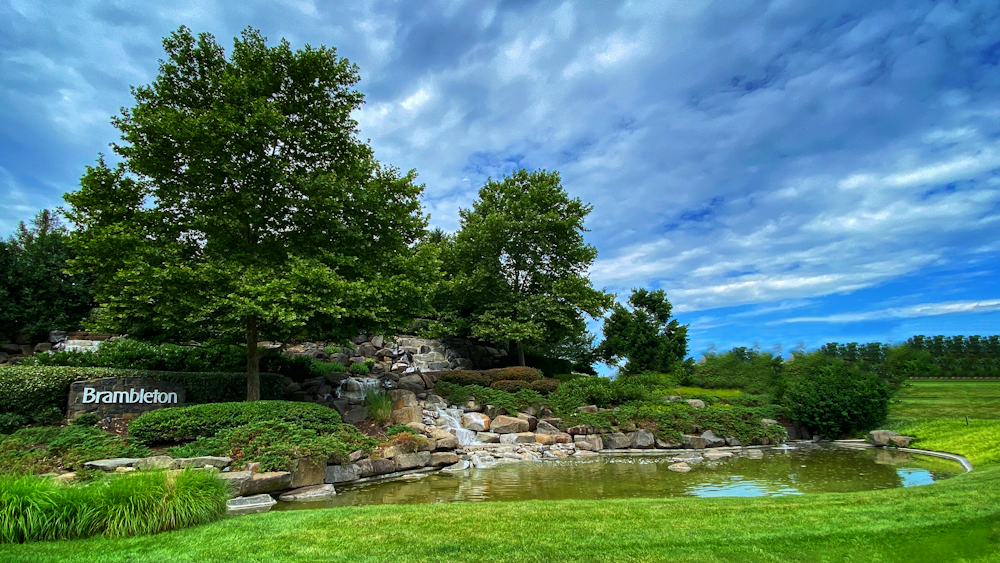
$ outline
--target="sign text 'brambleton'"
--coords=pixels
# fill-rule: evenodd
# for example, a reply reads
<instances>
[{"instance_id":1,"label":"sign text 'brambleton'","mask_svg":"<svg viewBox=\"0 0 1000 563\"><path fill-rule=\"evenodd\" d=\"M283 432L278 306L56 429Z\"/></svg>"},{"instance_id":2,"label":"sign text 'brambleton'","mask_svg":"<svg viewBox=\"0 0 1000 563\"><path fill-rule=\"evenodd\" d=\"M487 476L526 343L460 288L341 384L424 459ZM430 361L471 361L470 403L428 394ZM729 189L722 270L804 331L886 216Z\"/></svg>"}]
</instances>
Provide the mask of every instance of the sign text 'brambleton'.
<instances>
[{"instance_id":1,"label":"sign text 'brambleton'","mask_svg":"<svg viewBox=\"0 0 1000 563\"><path fill-rule=\"evenodd\" d=\"M177 392L162 392L157 389L147 391L143 388L137 391L134 387L127 391L100 391L92 387L83 387L80 402L85 404L178 404L178 396Z\"/></svg>"}]
</instances>

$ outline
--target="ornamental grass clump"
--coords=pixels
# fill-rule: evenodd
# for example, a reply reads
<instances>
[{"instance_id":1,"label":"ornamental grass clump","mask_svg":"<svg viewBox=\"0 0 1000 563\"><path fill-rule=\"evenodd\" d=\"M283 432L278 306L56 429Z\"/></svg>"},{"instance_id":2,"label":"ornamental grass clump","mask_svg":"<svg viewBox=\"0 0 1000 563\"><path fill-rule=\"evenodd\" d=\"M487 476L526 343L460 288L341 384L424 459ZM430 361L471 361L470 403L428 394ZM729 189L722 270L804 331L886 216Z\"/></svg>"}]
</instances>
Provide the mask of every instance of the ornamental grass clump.
<instances>
[{"instance_id":1,"label":"ornamental grass clump","mask_svg":"<svg viewBox=\"0 0 1000 563\"><path fill-rule=\"evenodd\" d=\"M370 389L366 391L363 403L368 412L369 417L378 424L383 425L389 421L392 410L392 400L384 390L378 389Z\"/></svg>"},{"instance_id":2,"label":"ornamental grass clump","mask_svg":"<svg viewBox=\"0 0 1000 563\"><path fill-rule=\"evenodd\" d=\"M34 476L0 476L0 543L21 543L34 541L74 539L98 535L117 537L152 534L207 523L218 519L225 513L227 496L225 485L210 472L187 470L182 472L147 472L110 476L86 485L59 485L50 480Z\"/></svg>"},{"instance_id":3,"label":"ornamental grass clump","mask_svg":"<svg viewBox=\"0 0 1000 563\"><path fill-rule=\"evenodd\" d=\"M358 375L367 375L370 371L369 366L365 363L355 362L357 363L352 363L348 369L351 374Z\"/></svg>"}]
</instances>

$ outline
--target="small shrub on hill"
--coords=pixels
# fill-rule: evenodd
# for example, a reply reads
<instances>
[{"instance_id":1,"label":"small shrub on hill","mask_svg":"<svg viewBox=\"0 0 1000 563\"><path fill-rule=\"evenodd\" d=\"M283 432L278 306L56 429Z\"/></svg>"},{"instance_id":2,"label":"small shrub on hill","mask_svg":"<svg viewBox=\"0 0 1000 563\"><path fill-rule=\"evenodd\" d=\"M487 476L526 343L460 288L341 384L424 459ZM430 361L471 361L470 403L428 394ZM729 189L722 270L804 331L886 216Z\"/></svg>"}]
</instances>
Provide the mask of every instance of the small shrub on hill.
<instances>
[{"instance_id":1,"label":"small shrub on hill","mask_svg":"<svg viewBox=\"0 0 1000 563\"><path fill-rule=\"evenodd\" d=\"M539 406L547 401L536 391L529 389L522 389L514 393L477 385L461 386L446 382L439 382L435 388L435 392L445 398L451 404L462 404L471 399L482 405L493 405L504 408L509 412L518 412L529 406Z\"/></svg>"},{"instance_id":2,"label":"small shrub on hill","mask_svg":"<svg viewBox=\"0 0 1000 563\"><path fill-rule=\"evenodd\" d=\"M551 379L548 378L532 382L531 381L529 388L543 395L547 395L556 390L559 386L561 382L557 379Z\"/></svg>"},{"instance_id":3,"label":"small shrub on hill","mask_svg":"<svg viewBox=\"0 0 1000 563\"><path fill-rule=\"evenodd\" d=\"M493 389L504 391L510 393L515 393L520 390L529 388L531 384L530 382L518 380L498 380L500 381L495 381L489 386Z\"/></svg>"},{"instance_id":4,"label":"small shrub on hill","mask_svg":"<svg viewBox=\"0 0 1000 563\"><path fill-rule=\"evenodd\" d=\"M77 426L94 426L100 421L100 417L95 414L91 413L84 413L72 420L71 424Z\"/></svg>"},{"instance_id":5,"label":"small shrub on hill","mask_svg":"<svg viewBox=\"0 0 1000 563\"><path fill-rule=\"evenodd\" d=\"M414 433L400 432L391 436L388 441L383 445L388 446L395 446L399 447L406 453L412 453L417 451L421 446L427 442L427 439Z\"/></svg>"},{"instance_id":6,"label":"small shrub on hill","mask_svg":"<svg viewBox=\"0 0 1000 563\"><path fill-rule=\"evenodd\" d=\"M318 373L325 376L330 373L342 373L346 371L345 366L338 362L325 362L317 360L313 360L314 369Z\"/></svg>"},{"instance_id":7,"label":"small shrub on hill","mask_svg":"<svg viewBox=\"0 0 1000 563\"><path fill-rule=\"evenodd\" d=\"M274 422L286 422L319 432L332 432L340 425L341 419L337 411L318 404L283 401L259 401L220 403L164 408L146 413L132 421L129 426L129 435L142 443L175 442L213 436L219 431L253 423Z\"/></svg>"},{"instance_id":8,"label":"small shrub on hill","mask_svg":"<svg viewBox=\"0 0 1000 563\"><path fill-rule=\"evenodd\" d=\"M407 433L415 436L418 435L417 431L413 428L407 425L397 424L388 428L385 432L386 436L390 438L398 434L403 433Z\"/></svg>"},{"instance_id":9,"label":"small shrub on hill","mask_svg":"<svg viewBox=\"0 0 1000 563\"><path fill-rule=\"evenodd\" d=\"M370 371L368 366L364 363L352 363L349 368L349 372L355 375L367 375Z\"/></svg>"},{"instance_id":10,"label":"small shrub on hill","mask_svg":"<svg viewBox=\"0 0 1000 563\"><path fill-rule=\"evenodd\" d=\"M537 369L529 367L514 366L514 367L497 368L484 371L483 374L488 377L491 382L506 380L516 380L528 382L536 381L543 378L542 373Z\"/></svg>"},{"instance_id":11,"label":"small shrub on hill","mask_svg":"<svg viewBox=\"0 0 1000 563\"><path fill-rule=\"evenodd\" d=\"M3 412L5 413L0 413L0 434L8 434L28 424L28 418L19 414Z\"/></svg>"},{"instance_id":12,"label":"small shrub on hill","mask_svg":"<svg viewBox=\"0 0 1000 563\"><path fill-rule=\"evenodd\" d=\"M756 394L779 394L782 380L782 358L747 348L735 348L727 353L716 355L707 355L704 362L693 365L693 372L686 379L685 383L692 386L713 389L737 389Z\"/></svg>"},{"instance_id":13,"label":"small shrub on hill","mask_svg":"<svg viewBox=\"0 0 1000 563\"><path fill-rule=\"evenodd\" d=\"M476 385L482 387L489 387L491 383L490 378L479 371L467 370L454 370L452 371L444 372L439 375L439 381L449 383L460 386Z\"/></svg>"}]
</instances>

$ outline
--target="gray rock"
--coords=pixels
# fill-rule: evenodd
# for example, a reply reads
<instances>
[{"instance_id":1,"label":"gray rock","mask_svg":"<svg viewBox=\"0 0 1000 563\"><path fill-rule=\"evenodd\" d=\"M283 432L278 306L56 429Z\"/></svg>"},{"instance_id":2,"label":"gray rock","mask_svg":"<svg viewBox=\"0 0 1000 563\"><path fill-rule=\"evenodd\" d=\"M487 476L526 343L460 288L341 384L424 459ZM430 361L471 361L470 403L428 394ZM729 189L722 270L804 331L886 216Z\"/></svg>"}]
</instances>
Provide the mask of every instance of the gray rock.
<instances>
[{"instance_id":1,"label":"gray rock","mask_svg":"<svg viewBox=\"0 0 1000 563\"><path fill-rule=\"evenodd\" d=\"M691 449L703 449L706 447L706 443L704 439L700 436L696 435L683 435L684 448Z\"/></svg>"},{"instance_id":2,"label":"gray rock","mask_svg":"<svg viewBox=\"0 0 1000 563\"><path fill-rule=\"evenodd\" d=\"M449 466L459 462L460 458L457 454L450 452L438 452L431 454L428 464L429 466L438 467Z\"/></svg>"},{"instance_id":3,"label":"gray rock","mask_svg":"<svg viewBox=\"0 0 1000 563\"><path fill-rule=\"evenodd\" d=\"M868 441L872 444L878 447L883 447L891 444L891 439L900 435L894 431L886 430L872 430L868 436Z\"/></svg>"},{"instance_id":4,"label":"gray rock","mask_svg":"<svg viewBox=\"0 0 1000 563\"><path fill-rule=\"evenodd\" d=\"M357 464L351 464L349 465L331 465L326 468L326 475L324 481L327 484L333 484L354 481L360 478L360 471Z\"/></svg>"},{"instance_id":5,"label":"gray rock","mask_svg":"<svg viewBox=\"0 0 1000 563\"><path fill-rule=\"evenodd\" d=\"M655 443L657 448L666 449L679 449L683 447L682 443L675 442L671 440L667 440L656 438Z\"/></svg>"},{"instance_id":6,"label":"gray rock","mask_svg":"<svg viewBox=\"0 0 1000 563\"><path fill-rule=\"evenodd\" d=\"M289 487L296 488L323 484L325 478L326 466L325 462L318 463L307 459L300 459L293 462L292 479Z\"/></svg>"},{"instance_id":7,"label":"gray rock","mask_svg":"<svg viewBox=\"0 0 1000 563\"><path fill-rule=\"evenodd\" d=\"M385 341L384 336L380 335L374 335L371 340L372 345L377 348L383 348Z\"/></svg>"},{"instance_id":8,"label":"gray rock","mask_svg":"<svg viewBox=\"0 0 1000 563\"><path fill-rule=\"evenodd\" d=\"M500 443L500 435L492 432L477 432L477 440L480 442L489 444L490 443Z\"/></svg>"},{"instance_id":9,"label":"gray rock","mask_svg":"<svg viewBox=\"0 0 1000 563\"><path fill-rule=\"evenodd\" d=\"M891 445L902 448L906 448L909 447L914 437L898 435L890 438Z\"/></svg>"},{"instance_id":10,"label":"gray rock","mask_svg":"<svg viewBox=\"0 0 1000 563\"><path fill-rule=\"evenodd\" d=\"M535 416L525 413L519 413L517 416L518 419L524 420L528 423L528 427L527 431L532 432L536 430L538 424L538 420Z\"/></svg>"},{"instance_id":11,"label":"gray rock","mask_svg":"<svg viewBox=\"0 0 1000 563\"><path fill-rule=\"evenodd\" d=\"M393 402L393 409L397 409L407 407L419 406L415 393L413 391L402 389L393 389L387 392L389 397Z\"/></svg>"},{"instance_id":12,"label":"gray rock","mask_svg":"<svg viewBox=\"0 0 1000 563\"><path fill-rule=\"evenodd\" d=\"M704 458L710 461L716 461L720 459L731 457L734 455L730 452L715 451L711 451L704 454Z\"/></svg>"},{"instance_id":13,"label":"gray rock","mask_svg":"<svg viewBox=\"0 0 1000 563\"><path fill-rule=\"evenodd\" d=\"M241 495L248 496L264 493L268 493L290 488L292 480L292 474L289 472L265 472L263 473L254 473L250 479L243 482L241 489Z\"/></svg>"},{"instance_id":14,"label":"gray rock","mask_svg":"<svg viewBox=\"0 0 1000 563\"><path fill-rule=\"evenodd\" d=\"M725 438L726 445L733 447L738 447L743 445L739 439L735 437L730 436Z\"/></svg>"},{"instance_id":15,"label":"gray rock","mask_svg":"<svg viewBox=\"0 0 1000 563\"><path fill-rule=\"evenodd\" d=\"M698 399L688 399L686 402L692 407L697 409L701 409L705 408L705 404L702 400Z\"/></svg>"},{"instance_id":16,"label":"gray rock","mask_svg":"<svg viewBox=\"0 0 1000 563\"><path fill-rule=\"evenodd\" d=\"M249 471L234 471L230 472L217 473L217 477L224 482L227 488L229 496L232 497L240 496L242 491L243 483L251 479L253 474Z\"/></svg>"},{"instance_id":17,"label":"gray rock","mask_svg":"<svg viewBox=\"0 0 1000 563\"><path fill-rule=\"evenodd\" d=\"M596 452L604 449L603 441L600 435L592 434L594 435L578 435L574 436L574 442L577 448L583 450Z\"/></svg>"},{"instance_id":18,"label":"gray rock","mask_svg":"<svg viewBox=\"0 0 1000 563\"><path fill-rule=\"evenodd\" d=\"M640 430L635 432L633 438L631 446L632 448L646 449L653 448L655 444L655 438L652 433L646 430Z\"/></svg>"},{"instance_id":19,"label":"gray rock","mask_svg":"<svg viewBox=\"0 0 1000 563\"><path fill-rule=\"evenodd\" d=\"M454 450L460 446L460 443L457 437L449 436L449 437L436 440L435 450L437 451Z\"/></svg>"},{"instance_id":20,"label":"gray rock","mask_svg":"<svg viewBox=\"0 0 1000 563\"><path fill-rule=\"evenodd\" d=\"M596 413L600 411L596 405L588 405L586 406L579 406L576 410L580 412L587 413Z\"/></svg>"},{"instance_id":21,"label":"gray rock","mask_svg":"<svg viewBox=\"0 0 1000 563\"><path fill-rule=\"evenodd\" d=\"M440 471L447 472L452 472L463 471L470 468L471 464L468 460L461 460L456 463L450 466L444 468Z\"/></svg>"},{"instance_id":22,"label":"gray rock","mask_svg":"<svg viewBox=\"0 0 1000 563\"><path fill-rule=\"evenodd\" d=\"M279 500L285 502L294 502L292 501L304 502L326 500L333 497L337 494L334 485L330 484L319 484L294 489L280 495Z\"/></svg>"},{"instance_id":23,"label":"gray rock","mask_svg":"<svg viewBox=\"0 0 1000 563\"><path fill-rule=\"evenodd\" d=\"M423 379L420 375L406 375L401 377L398 383L398 388L411 391L415 393L419 393L425 391L425 383Z\"/></svg>"},{"instance_id":24,"label":"gray rock","mask_svg":"<svg viewBox=\"0 0 1000 563\"><path fill-rule=\"evenodd\" d=\"M401 454L396 456L393 460L396 471L402 471L424 467L430 462L431 452L417 452L410 454Z\"/></svg>"},{"instance_id":25,"label":"gray rock","mask_svg":"<svg viewBox=\"0 0 1000 563\"><path fill-rule=\"evenodd\" d=\"M227 502L227 514L232 515L243 515L261 513L269 511L271 507L277 503L269 494L259 494L258 495L241 497L232 499Z\"/></svg>"},{"instance_id":26,"label":"gray rock","mask_svg":"<svg viewBox=\"0 0 1000 563\"><path fill-rule=\"evenodd\" d=\"M395 471L395 466L391 459L382 458L373 460L371 459L361 460L354 464L358 469L360 478L363 478L384 475Z\"/></svg>"},{"instance_id":27,"label":"gray rock","mask_svg":"<svg viewBox=\"0 0 1000 563\"><path fill-rule=\"evenodd\" d=\"M711 430L707 430L701 434L701 437L704 441L706 447L711 448L722 447L726 445L725 439L714 434Z\"/></svg>"},{"instance_id":28,"label":"gray rock","mask_svg":"<svg viewBox=\"0 0 1000 563\"><path fill-rule=\"evenodd\" d=\"M750 459L763 459L764 455L763 451L758 449L751 449L745 451L744 456Z\"/></svg>"},{"instance_id":29,"label":"gray rock","mask_svg":"<svg viewBox=\"0 0 1000 563\"><path fill-rule=\"evenodd\" d=\"M111 459L106 459L90 461L84 464L87 468L94 469L98 469L104 471L114 471L120 467L131 467L139 458L113 458Z\"/></svg>"},{"instance_id":30,"label":"gray rock","mask_svg":"<svg viewBox=\"0 0 1000 563\"><path fill-rule=\"evenodd\" d=\"M136 470L160 470L175 469L177 466L176 462L169 456L151 456L153 457L142 458L135 461L132 465Z\"/></svg>"},{"instance_id":31,"label":"gray rock","mask_svg":"<svg viewBox=\"0 0 1000 563\"><path fill-rule=\"evenodd\" d=\"M560 433L560 431L557 427L546 421L543 420L538 422L534 431L539 434L545 434L554 435Z\"/></svg>"},{"instance_id":32,"label":"gray rock","mask_svg":"<svg viewBox=\"0 0 1000 563\"><path fill-rule=\"evenodd\" d=\"M495 433L500 434L527 432L530 424L526 421L518 418L501 415L492 420L490 430Z\"/></svg>"},{"instance_id":33,"label":"gray rock","mask_svg":"<svg viewBox=\"0 0 1000 563\"><path fill-rule=\"evenodd\" d=\"M363 406L357 406L352 408L346 413L342 417L344 423L351 424L357 424L367 419L369 414L368 409Z\"/></svg>"},{"instance_id":34,"label":"gray rock","mask_svg":"<svg viewBox=\"0 0 1000 563\"><path fill-rule=\"evenodd\" d=\"M632 442L631 438L625 434L620 432L612 433L601 435L605 449L626 449L630 447Z\"/></svg>"},{"instance_id":35,"label":"gray rock","mask_svg":"<svg viewBox=\"0 0 1000 563\"><path fill-rule=\"evenodd\" d=\"M220 469L227 467L232 463L232 459L228 457L204 456L190 458L182 458L174 459L179 468L202 468L206 466L211 466Z\"/></svg>"},{"instance_id":36,"label":"gray rock","mask_svg":"<svg viewBox=\"0 0 1000 563\"><path fill-rule=\"evenodd\" d=\"M422 410L419 406L414 406L410 407L403 407L392 411L390 417L392 424L399 424L422 423L423 419Z\"/></svg>"}]
</instances>

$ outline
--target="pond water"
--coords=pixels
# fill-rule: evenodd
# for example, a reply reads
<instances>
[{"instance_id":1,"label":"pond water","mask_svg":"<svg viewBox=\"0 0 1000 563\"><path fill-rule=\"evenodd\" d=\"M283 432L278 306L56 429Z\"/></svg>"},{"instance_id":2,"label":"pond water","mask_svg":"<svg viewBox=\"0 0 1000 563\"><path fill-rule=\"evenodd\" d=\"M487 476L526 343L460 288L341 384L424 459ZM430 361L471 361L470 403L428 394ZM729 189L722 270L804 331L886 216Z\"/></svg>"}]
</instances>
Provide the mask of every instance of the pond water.
<instances>
[{"instance_id":1,"label":"pond water","mask_svg":"<svg viewBox=\"0 0 1000 563\"><path fill-rule=\"evenodd\" d=\"M606 456L503 464L487 469L471 469L454 473L441 472L420 474L399 480L353 485L337 485L338 495L329 501L278 504L274 510L311 509L357 505L536 500L738 496L747 497L794 495L813 493L863 491L930 484L962 472L957 463L888 449L856 448L825 444L802 444L761 450L763 457L748 450L736 451L732 457L714 461L689 462L692 468L689 473L678 473L667 468L678 459L692 454Z\"/></svg>"}]
</instances>

